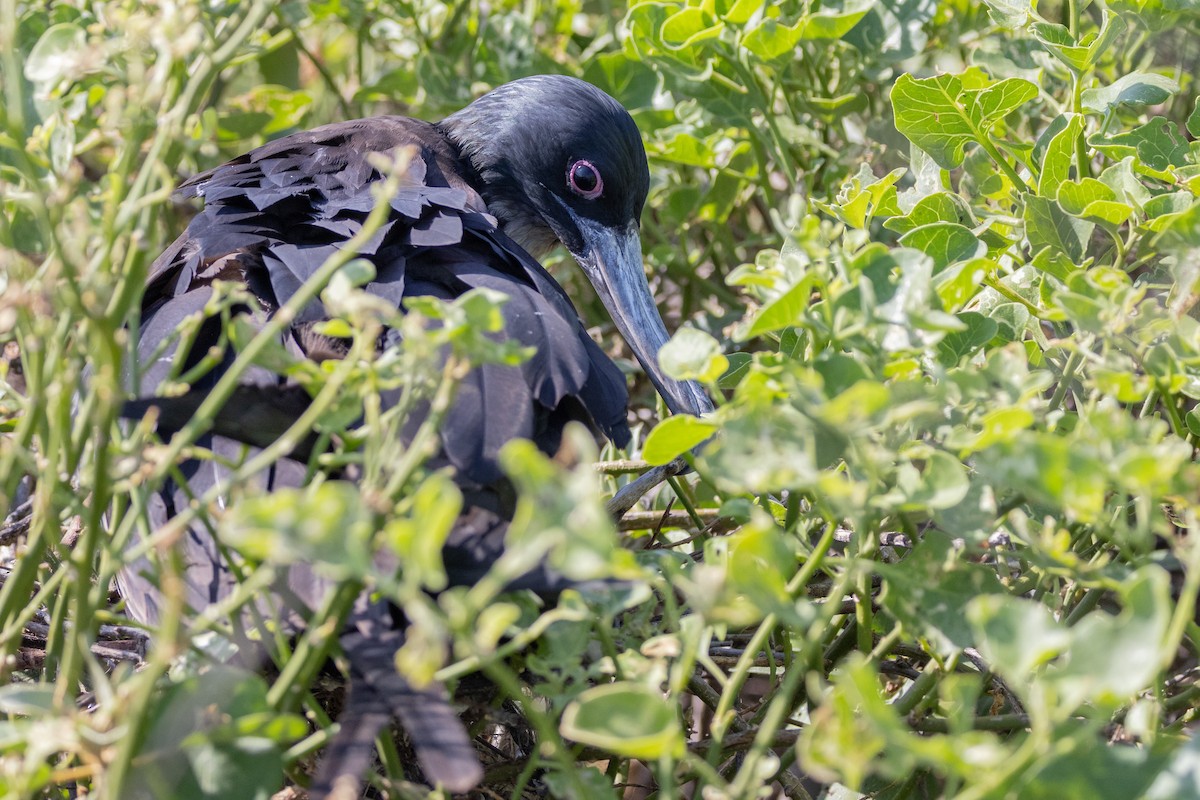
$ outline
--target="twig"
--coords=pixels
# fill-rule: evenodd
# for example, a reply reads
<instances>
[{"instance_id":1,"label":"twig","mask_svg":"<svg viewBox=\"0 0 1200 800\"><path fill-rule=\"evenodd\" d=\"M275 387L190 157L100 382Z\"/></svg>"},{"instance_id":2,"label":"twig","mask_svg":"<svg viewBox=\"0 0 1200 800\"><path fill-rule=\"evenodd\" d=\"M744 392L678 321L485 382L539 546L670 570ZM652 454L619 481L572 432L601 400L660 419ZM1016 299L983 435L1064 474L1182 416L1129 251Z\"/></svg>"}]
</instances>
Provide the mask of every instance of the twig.
<instances>
[{"instance_id":1,"label":"twig","mask_svg":"<svg viewBox=\"0 0 1200 800\"><path fill-rule=\"evenodd\" d=\"M33 503L32 498L22 503L9 513L0 527L0 546L12 544L28 532L31 524Z\"/></svg>"},{"instance_id":2,"label":"twig","mask_svg":"<svg viewBox=\"0 0 1200 800\"><path fill-rule=\"evenodd\" d=\"M668 464L652 468L648 470L638 478L621 488L606 504L606 509L613 518L619 520L631 509L636 502L653 489L670 478L683 472L687 468L687 464L682 458L678 458Z\"/></svg>"},{"instance_id":3,"label":"twig","mask_svg":"<svg viewBox=\"0 0 1200 800\"><path fill-rule=\"evenodd\" d=\"M623 459L597 462L593 466L598 473L606 475L639 474L647 472L653 468L648 462L642 460Z\"/></svg>"},{"instance_id":4,"label":"twig","mask_svg":"<svg viewBox=\"0 0 1200 800\"><path fill-rule=\"evenodd\" d=\"M720 740L720 751L726 754L744 751L750 748L754 743L759 733L760 728L747 728L747 729L728 734ZM794 746L800 735L800 730L791 729L777 732L770 743L769 748L774 749ZM695 754L703 757L713 741L707 739L688 743L688 749Z\"/></svg>"},{"instance_id":5,"label":"twig","mask_svg":"<svg viewBox=\"0 0 1200 800\"><path fill-rule=\"evenodd\" d=\"M684 528L694 528L693 521L688 512L680 511L632 511L625 514L618 522L618 530L624 532L640 530L649 530L661 527ZM717 522L720 518L717 509L697 509L696 513L705 524L705 530L710 533L719 532L712 523ZM734 523L730 519L728 527L733 527Z\"/></svg>"}]
</instances>

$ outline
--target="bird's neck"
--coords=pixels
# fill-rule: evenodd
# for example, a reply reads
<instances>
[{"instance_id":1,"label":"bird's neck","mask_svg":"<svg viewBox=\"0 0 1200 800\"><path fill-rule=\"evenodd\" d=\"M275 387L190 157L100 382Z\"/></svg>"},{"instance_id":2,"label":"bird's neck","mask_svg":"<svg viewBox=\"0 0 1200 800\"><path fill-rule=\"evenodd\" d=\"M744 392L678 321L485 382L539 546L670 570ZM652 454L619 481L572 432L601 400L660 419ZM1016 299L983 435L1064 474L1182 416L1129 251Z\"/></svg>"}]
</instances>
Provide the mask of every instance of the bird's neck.
<instances>
[{"instance_id":1,"label":"bird's neck","mask_svg":"<svg viewBox=\"0 0 1200 800\"><path fill-rule=\"evenodd\" d=\"M471 106L440 122L436 126L457 152L464 166L468 179L484 199L489 211L497 220L502 231L538 261L550 252L560 241L530 201L516 176L510 174L495 149L495 143L489 140L495 128L483 116L467 113Z\"/></svg>"}]
</instances>

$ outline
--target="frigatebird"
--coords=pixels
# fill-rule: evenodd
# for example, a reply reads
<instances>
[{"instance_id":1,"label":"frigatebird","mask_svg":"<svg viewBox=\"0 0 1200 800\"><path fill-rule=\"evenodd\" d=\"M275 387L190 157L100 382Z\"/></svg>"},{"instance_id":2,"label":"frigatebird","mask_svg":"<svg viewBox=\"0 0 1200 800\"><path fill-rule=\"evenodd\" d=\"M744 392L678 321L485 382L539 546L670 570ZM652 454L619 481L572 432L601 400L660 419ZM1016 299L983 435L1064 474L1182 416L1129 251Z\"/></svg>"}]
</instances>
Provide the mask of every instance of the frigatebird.
<instances>
[{"instance_id":1,"label":"frigatebird","mask_svg":"<svg viewBox=\"0 0 1200 800\"><path fill-rule=\"evenodd\" d=\"M628 396L623 374L589 336L566 294L537 260L558 244L565 245L589 279L623 337L672 412L703 415L712 403L698 383L672 380L655 358L668 336L643 272L638 223L650 184L646 155L634 120L616 100L583 80L550 75L525 78L499 87L437 124L393 115L341 122L283 137L185 182L182 196L203 198L204 207L149 270L138 337L140 372L134 395L151 398L169 371L174 352L160 347L188 316L204 310L216 280L238 281L248 289L261 307L244 311L259 322L282 306L313 273L359 231L376 201L371 187L384 178L373 155L416 148L382 229L359 252L376 270L365 290L403 309L407 298L423 295L451 299L479 286L505 293L503 336L533 351L521 365L483 364L465 377L441 425L441 460L453 467L467 504L444 554L451 583L469 583L481 575L502 545L507 516L497 451L515 437L531 439L547 454L558 450L566 423L579 420L623 447L631 436L626 420ZM367 765L373 736L394 711L412 735L425 778L459 792L471 787L481 776L473 750L457 719L438 690L413 691L396 672L391 658L402 637L387 614L365 599L355 609L342 642L352 665L350 697L341 725L348 733L335 743L318 780L318 794L339 779L359 777ZM258 368L247 374L239 399L225 410L200 444L233 461L246 445L264 446L302 411L306 399L279 387L279 378ZM210 529L193 523L181 541L189 605L198 610L227 596L237 581ZM229 476L229 470L217 458L181 464L182 483L169 482L151 501L150 518L155 527ZM291 321L282 343L299 356L324 357L338 345L312 332L327 313L316 300ZM131 616L153 623L160 598L147 560L126 569L119 581ZM289 570L287 593L314 609L329 586L302 564ZM128 415L159 405L159 431L181 428L190 406L163 398L129 404ZM299 485L306 472L299 460L282 460L260 479L264 490ZM200 361L220 340L221 322L207 321L185 355L185 368ZM192 397L211 387L233 359L227 353L222 363L192 384ZM562 587L551 574L529 577L525 586L549 594Z\"/></svg>"}]
</instances>

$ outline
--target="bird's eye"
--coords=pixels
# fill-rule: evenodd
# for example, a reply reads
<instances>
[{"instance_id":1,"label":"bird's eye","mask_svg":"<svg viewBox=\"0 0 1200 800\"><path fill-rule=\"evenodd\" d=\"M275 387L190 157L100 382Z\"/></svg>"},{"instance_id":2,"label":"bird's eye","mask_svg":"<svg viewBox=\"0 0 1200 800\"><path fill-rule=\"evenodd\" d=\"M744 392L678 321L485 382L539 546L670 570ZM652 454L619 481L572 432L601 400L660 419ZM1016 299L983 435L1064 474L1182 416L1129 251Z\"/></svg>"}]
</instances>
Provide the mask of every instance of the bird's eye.
<instances>
[{"instance_id":1,"label":"bird's eye","mask_svg":"<svg viewBox=\"0 0 1200 800\"><path fill-rule=\"evenodd\" d=\"M590 200L599 197L603 190L603 181L599 172L593 164L583 159L572 163L568 170L568 185L571 191L583 198Z\"/></svg>"}]
</instances>

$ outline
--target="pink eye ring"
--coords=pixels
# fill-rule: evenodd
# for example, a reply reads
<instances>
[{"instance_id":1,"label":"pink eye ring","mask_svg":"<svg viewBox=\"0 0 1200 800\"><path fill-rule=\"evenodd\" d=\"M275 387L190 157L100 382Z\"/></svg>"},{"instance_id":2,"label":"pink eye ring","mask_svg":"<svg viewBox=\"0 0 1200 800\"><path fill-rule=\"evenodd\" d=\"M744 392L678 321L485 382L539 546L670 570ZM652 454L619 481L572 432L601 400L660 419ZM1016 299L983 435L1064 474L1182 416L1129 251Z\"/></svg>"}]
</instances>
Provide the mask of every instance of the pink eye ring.
<instances>
[{"instance_id":1,"label":"pink eye ring","mask_svg":"<svg viewBox=\"0 0 1200 800\"><path fill-rule=\"evenodd\" d=\"M598 169L591 162L584 160L577 160L570 164L567 173L567 180L568 186L573 193L585 199L592 200L600 196L603 190L603 181Z\"/></svg>"}]
</instances>

